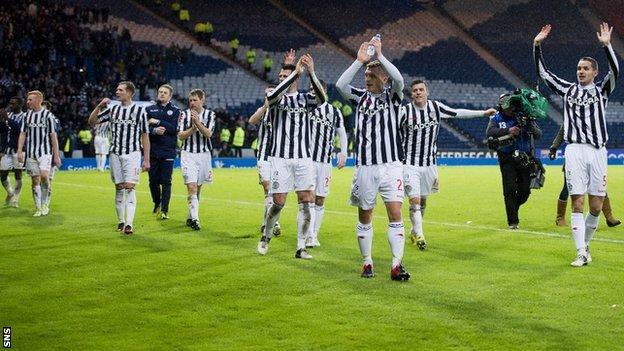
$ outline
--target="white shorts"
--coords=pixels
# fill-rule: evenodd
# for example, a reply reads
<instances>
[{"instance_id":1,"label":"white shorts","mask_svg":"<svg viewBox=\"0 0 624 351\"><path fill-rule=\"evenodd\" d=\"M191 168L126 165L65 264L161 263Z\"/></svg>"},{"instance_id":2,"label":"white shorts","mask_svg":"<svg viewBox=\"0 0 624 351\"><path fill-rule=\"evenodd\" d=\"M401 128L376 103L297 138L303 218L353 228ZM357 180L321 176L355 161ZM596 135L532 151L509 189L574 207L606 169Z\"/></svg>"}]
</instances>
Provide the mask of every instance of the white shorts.
<instances>
[{"instance_id":1,"label":"white shorts","mask_svg":"<svg viewBox=\"0 0 624 351\"><path fill-rule=\"evenodd\" d=\"M25 163L27 172L31 177L40 175L42 171L49 172L51 167L51 163L52 157L51 155L43 155L37 158L27 158Z\"/></svg>"},{"instance_id":2,"label":"white shorts","mask_svg":"<svg viewBox=\"0 0 624 351\"><path fill-rule=\"evenodd\" d=\"M390 163L386 163L377 165L357 166L354 176L353 181L350 200L352 206L356 206L364 210L369 210L375 208L377 192L379 193L385 203L390 202L403 202L404 185L403 182L403 164L398 161Z\"/></svg>"},{"instance_id":3,"label":"white shorts","mask_svg":"<svg viewBox=\"0 0 624 351\"><path fill-rule=\"evenodd\" d=\"M139 177L141 170L141 154L138 150L125 155L119 155L112 153L109 156L111 178L114 184L118 184L127 182L128 183L139 184Z\"/></svg>"},{"instance_id":4,"label":"white shorts","mask_svg":"<svg viewBox=\"0 0 624 351\"><path fill-rule=\"evenodd\" d=\"M105 155L109 153L109 142L108 138L104 137L96 136L94 139L94 145L95 153L98 154L103 154Z\"/></svg>"},{"instance_id":5,"label":"white shorts","mask_svg":"<svg viewBox=\"0 0 624 351\"><path fill-rule=\"evenodd\" d=\"M438 192L439 185L438 180L438 173L436 165L428 166L422 166L403 165L403 176L405 188L405 195L409 198L419 197L424 198L431 194Z\"/></svg>"},{"instance_id":6,"label":"white shorts","mask_svg":"<svg viewBox=\"0 0 624 351\"><path fill-rule=\"evenodd\" d=\"M332 165L328 163L314 162L315 171L316 179L315 186L316 196L325 197L329 196L332 171Z\"/></svg>"},{"instance_id":7,"label":"white shorts","mask_svg":"<svg viewBox=\"0 0 624 351\"><path fill-rule=\"evenodd\" d=\"M583 195L586 193L597 196L605 196L607 187L607 151L605 147L598 149L588 144L580 144L572 143L567 146L565 152L565 168L567 185L570 195Z\"/></svg>"},{"instance_id":8,"label":"white shorts","mask_svg":"<svg viewBox=\"0 0 624 351\"><path fill-rule=\"evenodd\" d=\"M186 184L193 183L201 184L208 183L212 183L213 177L212 171L211 156L211 152L197 153L192 153L185 151L181 151L181 167L185 185Z\"/></svg>"},{"instance_id":9,"label":"white shorts","mask_svg":"<svg viewBox=\"0 0 624 351\"><path fill-rule=\"evenodd\" d=\"M261 184L264 182L270 182L271 174L271 163L270 161L258 160L257 163L257 167L259 179L259 183Z\"/></svg>"},{"instance_id":10,"label":"white shorts","mask_svg":"<svg viewBox=\"0 0 624 351\"><path fill-rule=\"evenodd\" d=\"M10 154L4 154L0 160L0 170L3 171L8 171L16 169L23 169L23 165L21 165L18 161L17 155L16 153L12 153Z\"/></svg>"},{"instance_id":11,"label":"white shorts","mask_svg":"<svg viewBox=\"0 0 624 351\"><path fill-rule=\"evenodd\" d=\"M314 178L315 180L313 162L310 158L298 159L287 159L275 157L272 158L271 179L271 187L270 192L274 194L277 193L287 193L294 190L297 191L314 190Z\"/></svg>"}]
</instances>

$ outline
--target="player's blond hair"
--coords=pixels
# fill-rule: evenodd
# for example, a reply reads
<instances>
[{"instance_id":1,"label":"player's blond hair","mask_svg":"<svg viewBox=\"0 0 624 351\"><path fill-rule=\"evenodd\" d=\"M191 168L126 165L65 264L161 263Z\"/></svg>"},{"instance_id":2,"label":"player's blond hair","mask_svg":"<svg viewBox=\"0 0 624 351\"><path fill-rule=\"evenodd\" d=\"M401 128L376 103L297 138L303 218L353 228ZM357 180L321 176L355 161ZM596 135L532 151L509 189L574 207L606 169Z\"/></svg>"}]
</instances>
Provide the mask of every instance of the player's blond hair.
<instances>
[{"instance_id":1,"label":"player's blond hair","mask_svg":"<svg viewBox=\"0 0 624 351\"><path fill-rule=\"evenodd\" d=\"M195 96L202 100L204 99L205 95L204 91L200 89L194 89L189 92L189 97L191 96Z\"/></svg>"},{"instance_id":2,"label":"player's blond hair","mask_svg":"<svg viewBox=\"0 0 624 351\"><path fill-rule=\"evenodd\" d=\"M38 96L43 102L43 98L44 96L42 92L38 90L32 90L34 91L29 91L27 94L27 96L31 95L35 95Z\"/></svg>"},{"instance_id":3,"label":"player's blond hair","mask_svg":"<svg viewBox=\"0 0 624 351\"><path fill-rule=\"evenodd\" d=\"M165 88L169 90L171 95L172 94L173 94L174 89L173 88L171 85L167 84L164 84L160 86L159 89L161 88Z\"/></svg>"}]
</instances>

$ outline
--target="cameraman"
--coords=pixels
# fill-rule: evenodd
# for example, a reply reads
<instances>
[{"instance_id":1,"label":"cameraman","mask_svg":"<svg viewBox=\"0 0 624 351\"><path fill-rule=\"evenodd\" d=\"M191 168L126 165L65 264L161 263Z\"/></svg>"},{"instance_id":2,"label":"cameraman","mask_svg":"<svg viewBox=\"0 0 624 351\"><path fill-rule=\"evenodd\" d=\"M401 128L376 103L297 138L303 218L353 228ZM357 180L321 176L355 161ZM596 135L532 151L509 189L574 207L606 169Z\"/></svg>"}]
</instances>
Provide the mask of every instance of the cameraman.
<instances>
[{"instance_id":1,"label":"cameraman","mask_svg":"<svg viewBox=\"0 0 624 351\"><path fill-rule=\"evenodd\" d=\"M519 222L518 213L519 207L526 202L530 194L531 170L534 162L531 147L530 137L533 136L534 140L538 140L542 134L534 119L526 117L523 113L518 113L509 103L512 94L504 94L499 99L498 113L491 118L486 133L491 147L496 149L503 182L503 191L508 224L510 229L518 229Z\"/></svg>"}]
</instances>

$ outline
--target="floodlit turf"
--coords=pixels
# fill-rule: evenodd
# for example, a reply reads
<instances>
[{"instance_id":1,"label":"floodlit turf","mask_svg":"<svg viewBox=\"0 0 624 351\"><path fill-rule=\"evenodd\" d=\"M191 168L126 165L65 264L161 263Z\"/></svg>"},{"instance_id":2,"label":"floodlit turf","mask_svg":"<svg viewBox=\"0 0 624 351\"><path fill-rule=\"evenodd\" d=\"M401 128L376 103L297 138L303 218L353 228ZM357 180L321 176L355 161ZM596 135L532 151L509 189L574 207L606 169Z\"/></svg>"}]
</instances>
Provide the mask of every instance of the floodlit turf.
<instances>
[{"instance_id":1,"label":"floodlit turf","mask_svg":"<svg viewBox=\"0 0 624 351\"><path fill-rule=\"evenodd\" d=\"M27 180L19 209L0 209L0 325L12 327L14 350L226 349L230 350L355 349L378 350L402 349L609 350L622 349L624 293L624 228L607 228L602 219L592 247L594 262L578 270L568 266L575 254L569 228L554 228L556 198L563 182L559 167L548 168L546 188L534 192L521 211L521 231L506 230L500 175L497 167L440 167L441 193L430 198L424 219L429 248L424 253L406 244L404 264L413 277L407 284L389 280L390 251L387 243L385 214L381 206L375 215L373 251L377 277L368 280L360 278L360 258L355 237L356 209L346 206L353 169L334 170L333 184L320 239L322 247L312 250L314 261L294 260L296 240L296 200L291 194L281 218L284 235L272 241L266 258L255 253L264 200L253 169L216 169L214 185L204 187L200 212L203 229L197 233L185 227L186 201L180 174L176 170L170 220L162 221L154 217L145 174L139 187L135 234L129 238L115 232L114 190L107 172L58 173L49 217L32 218L32 201ZM624 167L610 167L609 189L616 214L624 218Z\"/></svg>"}]
</instances>

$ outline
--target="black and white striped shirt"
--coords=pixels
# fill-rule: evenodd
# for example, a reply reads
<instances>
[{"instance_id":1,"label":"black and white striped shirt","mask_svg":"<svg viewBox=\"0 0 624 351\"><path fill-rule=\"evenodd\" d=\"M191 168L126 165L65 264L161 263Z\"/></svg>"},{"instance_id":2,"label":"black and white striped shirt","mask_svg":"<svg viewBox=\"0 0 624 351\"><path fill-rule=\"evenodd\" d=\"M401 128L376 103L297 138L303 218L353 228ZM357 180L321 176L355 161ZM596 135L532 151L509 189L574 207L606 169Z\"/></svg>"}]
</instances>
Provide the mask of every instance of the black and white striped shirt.
<instances>
[{"instance_id":1,"label":"black and white striped shirt","mask_svg":"<svg viewBox=\"0 0 624 351\"><path fill-rule=\"evenodd\" d=\"M271 150L272 134L272 127L270 122L268 119L268 115L269 111L267 110L264 115L259 125L257 138L258 144L257 160L268 161Z\"/></svg>"},{"instance_id":2,"label":"black and white striped shirt","mask_svg":"<svg viewBox=\"0 0 624 351\"><path fill-rule=\"evenodd\" d=\"M608 98L614 89L619 70L617 59L611 45L605 47L610 70L601 82L584 86L566 81L556 76L547 69L543 60L541 46L537 44L534 48L534 57L539 75L555 94L563 97L564 107L564 140L568 143L582 143L589 144L597 148L605 146L608 140L607 125L605 111L608 102Z\"/></svg>"},{"instance_id":3,"label":"black and white striped shirt","mask_svg":"<svg viewBox=\"0 0 624 351\"><path fill-rule=\"evenodd\" d=\"M7 114L8 117L7 122L8 131L7 129L6 150L2 150L7 154L12 154L16 153L17 149L17 145L23 119L25 114L23 112L15 113L8 111Z\"/></svg>"},{"instance_id":4,"label":"black and white striped shirt","mask_svg":"<svg viewBox=\"0 0 624 351\"><path fill-rule=\"evenodd\" d=\"M269 107L269 112L268 119L272 127L272 136L270 156L290 159L311 158L310 145L310 122L309 117L310 109L316 105L316 100L314 96L304 93L298 92L291 94L285 94L275 103Z\"/></svg>"},{"instance_id":5,"label":"black and white striped shirt","mask_svg":"<svg viewBox=\"0 0 624 351\"><path fill-rule=\"evenodd\" d=\"M116 105L107 108L98 115L97 123L110 122L111 138L111 145L110 152L119 155L123 155L138 151L140 151L141 145L141 135L148 132L148 122L145 108L133 102L126 106L120 105Z\"/></svg>"},{"instance_id":6,"label":"black and white striped shirt","mask_svg":"<svg viewBox=\"0 0 624 351\"><path fill-rule=\"evenodd\" d=\"M95 136L98 137L104 138L108 138L110 133L110 122L105 122L97 124L94 128Z\"/></svg>"},{"instance_id":7,"label":"black and white striped shirt","mask_svg":"<svg viewBox=\"0 0 624 351\"><path fill-rule=\"evenodd\" d=\"M390 88L385 88L381 94L373 94L364 89L350 87L350 101L356 105L355 114L355 133L356 143L355 148L357 165L373 165L393 162L402 160L402 151L399 121L399 116L401 105L401 96Z\"/></svg>"},{"instance_id":8,"label":"black and white striped shirt","mask_svg":"<svg viewBox=\"0 0 624 351\"><path fill-rule=\"evenodd\" d=\"M326 102L321 105L312 111L310 118L311 122L311 136L312 158L314 162L331 163L331 154L333 150L333 139L337 128L344 128L344 123L342 113L337 108Z\"/></svg>"},{"instance_id":9,"label":"black and white striped shirt","mask_svg":"<svg viewBox=\"0 0 624 351\"><path fill-rule=\"evenodd\" d=\"M210 138L205 137L199 130L197 130L187 138L183 140L182 150L192 153L197 153L212 152L212 146ZM214 132L216 116L212 110L205 108L199 115L199 119L202 124L212 132ZM187 130L193 126L191 115L191 110L187 109L180 114L180 120L178 124L178 131L181 132Z\"/></svg>"},{"instance_id":10,"label":"black and white striped shirt","mask_svg":"<svg viewBox=\"0 0 624 351\"><path fill-rule=\"evenodd\" d=\"M50 137L50 133L56 133L56 127L55 116L49 111L43 108L38 111L28 110L23 118L20 131L26 135L25 148L26 157L31 158L38 158L44 155L52 155L53 152Z\"/></svg>"}]
</instances>

